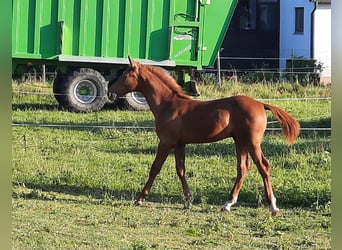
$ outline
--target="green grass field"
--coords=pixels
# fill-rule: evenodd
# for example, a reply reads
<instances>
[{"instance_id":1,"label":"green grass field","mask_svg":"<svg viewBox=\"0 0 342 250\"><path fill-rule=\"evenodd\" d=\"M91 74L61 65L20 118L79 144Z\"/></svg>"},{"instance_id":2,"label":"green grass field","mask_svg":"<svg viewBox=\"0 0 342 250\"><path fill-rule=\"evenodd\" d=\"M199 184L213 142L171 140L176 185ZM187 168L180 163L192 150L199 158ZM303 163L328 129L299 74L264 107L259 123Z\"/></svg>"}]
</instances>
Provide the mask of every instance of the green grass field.
<instances>
[{"instance_id":1,"label":"green grass field","mask_svg":"<svg viewBox=\"0 0 342 250\"><path fill-rule=\"evenodd\" d=\"M255 167L248 174L237 203L229 214L219 210L227 199L235 179L236 167L234 145L231 139L209 144L188 145L186 161L188 181L194 195L194 204L190 211L184 211L181 185L175 172L173 155L169 156L148 197L142 207L134 207L134 200L145 183L158 141L153 129L153 115L148 111L138 112L115 109L109 102L103 110L95 113L81 114L60 110L52 95L44 95L52 92L50 84L13 84L13 128L12 132L13 178L13 249L331 249L331 131L304 130L293 146L286 145L279 131L267 131L263 143L264 153L273 166L271 174L273 187L281 212L279 216L273 217L265 204L262 181ZM257 98L314 98L331 97L331 87L304 87L288 84L269 85L257 84L252 85L226 83L222 88L212 84L199 86L202 99L212 99L235 94L244 94ZM331 99L313 100L269 100L265 101L283 108L299 120L303 128L330 128L331 110ZM273 122L267 127L278 127ZM42 93L33 95L31 91ZM274 121L270 114L269 121Z\"/></svg>"}]
</instances>

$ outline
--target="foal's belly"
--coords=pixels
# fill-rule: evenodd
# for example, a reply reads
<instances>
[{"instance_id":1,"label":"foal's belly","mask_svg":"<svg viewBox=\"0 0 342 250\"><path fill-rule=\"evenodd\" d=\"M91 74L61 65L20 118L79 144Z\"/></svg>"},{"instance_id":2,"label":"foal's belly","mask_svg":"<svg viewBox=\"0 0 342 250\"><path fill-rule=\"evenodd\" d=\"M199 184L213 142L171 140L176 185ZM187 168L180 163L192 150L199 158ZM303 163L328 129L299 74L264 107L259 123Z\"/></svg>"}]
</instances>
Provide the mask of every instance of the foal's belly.
<instances>
[{"instance_id":1,"label":"foal's belly","mask_svg":"<svg viewBox=\"0 0 342 250\"><path fill-rule=\"evenodd\" d=\"M214 111L211 113L206 115L202 114L197 116L192 116L183 119L183 139L185 143L199 143L212 142L216 141L232 136L232 128L230 125L229 119L230 117L227 111Z\"/></svg>"}]
</instances>

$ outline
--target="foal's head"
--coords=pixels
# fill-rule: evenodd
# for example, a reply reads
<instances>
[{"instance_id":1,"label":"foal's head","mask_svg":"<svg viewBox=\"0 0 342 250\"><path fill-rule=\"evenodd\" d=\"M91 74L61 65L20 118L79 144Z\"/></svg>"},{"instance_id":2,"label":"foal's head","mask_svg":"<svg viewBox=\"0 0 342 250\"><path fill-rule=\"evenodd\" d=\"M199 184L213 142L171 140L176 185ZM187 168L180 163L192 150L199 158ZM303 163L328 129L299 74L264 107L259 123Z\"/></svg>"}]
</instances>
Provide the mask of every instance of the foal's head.
<instances>
[{"instance_id":1,"label":"foal's head","mask_svg":"<svg viewBox=\"0 0 342 250\"><path fill-rule=\"evenodd\" d=\"M138 84L140 64L132 59L131 57L128 57L129 61L129 66L123 73L114 83L109 86L108 91L108 95L109 99L113 101L117 98L124 95L128 93L136 90Z\"/></svg>"}]
</instances>

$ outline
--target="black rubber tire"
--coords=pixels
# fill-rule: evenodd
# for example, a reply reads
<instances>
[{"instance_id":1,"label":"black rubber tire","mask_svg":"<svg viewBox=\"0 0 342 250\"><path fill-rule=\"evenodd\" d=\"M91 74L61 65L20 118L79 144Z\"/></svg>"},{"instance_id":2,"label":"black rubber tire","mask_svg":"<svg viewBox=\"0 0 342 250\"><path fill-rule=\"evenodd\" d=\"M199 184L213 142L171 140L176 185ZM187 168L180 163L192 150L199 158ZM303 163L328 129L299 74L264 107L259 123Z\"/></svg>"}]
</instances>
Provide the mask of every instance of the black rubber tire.
<instances>
[{"instance_id":1,"label":"black rubber tire","mask_svg":"<svg viewBox=\"0 0 342 250\"><path fill-rule=\"evenodd\" d=\"M62 96L63 95L60 88L60 87L62 83L63 79L61 74L57 74L57 75L54 80L53 83L53 91L55 99L57 100L60 105L61 103L62 101L63 103Z\"/></svg>"},{"instance_id":2,"label":"black rubber tire","mask_svg":"<svg viewBox=\"0 0 342 250\"><path fill-rule=\"evenodd\" d=\"M104 105L106 103L107 99L108 84L105 79L100 73L93 69L87 68L81 68L73 71L64 77L54 82L54 86L53 88L56 100L59 102L62 107L72 111L81 112L92 112L100 110Z\"/></svg>"},{"instance_id":3,"label":"black rubber tire","mask_svg":"<svg viewBox=\"0 0 342 250\"><path fill-rule=\"evenodd\" d=\"M140 111L149 110L150 108L145 98L141 93L137 92L129 92L131 93L127 93L122 99L125 107L130 110Z\"/></svg>"}]
</instances>

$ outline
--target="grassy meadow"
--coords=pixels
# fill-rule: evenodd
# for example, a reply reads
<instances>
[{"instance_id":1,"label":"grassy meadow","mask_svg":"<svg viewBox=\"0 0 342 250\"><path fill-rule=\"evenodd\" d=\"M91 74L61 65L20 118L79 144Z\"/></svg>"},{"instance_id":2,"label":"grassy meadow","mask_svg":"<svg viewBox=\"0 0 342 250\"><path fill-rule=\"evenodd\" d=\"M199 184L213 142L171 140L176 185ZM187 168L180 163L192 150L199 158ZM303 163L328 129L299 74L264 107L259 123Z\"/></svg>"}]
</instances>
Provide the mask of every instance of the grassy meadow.
<instances>
[{"instance_id":1,"label":"grassy meadow","mask_svg":"<svg viewBox=\"0 0 342 250\"><path fill-rule=\"evenodd\" d=\"M150 111L138 112L118 109L109 102L102 111L86 114L76 113L60 110L53 96L51 84L33 83L13 83L12 112L13 127L12 131L13 181L12 203L13 211L13 249L331 249L331 131L313 130L308 128L330 128L331 110L331 99L290 100L285 98L322 98L331 96L331 88L327 86L305 86L286 84L246 84L226 82L222 87L212 84L200 84L198 88L201 94L200 99L206 100L238 94L245 94L283 108L299 120L304 129L294 145L287 146L280 131L267 131L262 145L265 154L272 164L272 184L281 214L273 218L265 203L262 180L255 167L248 173L237 203L230 213L220 211L234 183L236 172L235 150L232 138L209 144L188 145L186 153L187 177L194 198L192 210L183 210L183 199L181 185L175 171L173 154L168 157L143 206L135 208L134 201L147 179L150 166L153 160L158 139L153 129L154 120ZM278 126L268 111L270 128Z\"/></svg>"}]
</instances>

